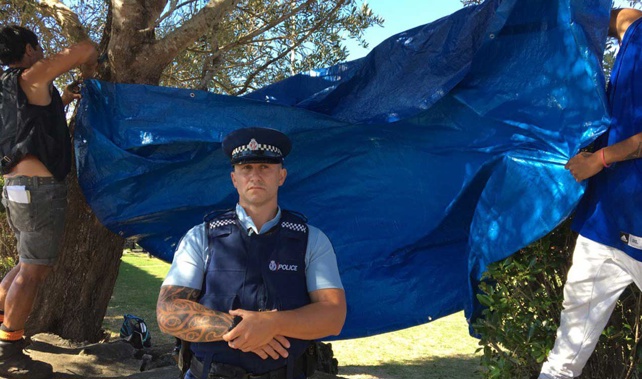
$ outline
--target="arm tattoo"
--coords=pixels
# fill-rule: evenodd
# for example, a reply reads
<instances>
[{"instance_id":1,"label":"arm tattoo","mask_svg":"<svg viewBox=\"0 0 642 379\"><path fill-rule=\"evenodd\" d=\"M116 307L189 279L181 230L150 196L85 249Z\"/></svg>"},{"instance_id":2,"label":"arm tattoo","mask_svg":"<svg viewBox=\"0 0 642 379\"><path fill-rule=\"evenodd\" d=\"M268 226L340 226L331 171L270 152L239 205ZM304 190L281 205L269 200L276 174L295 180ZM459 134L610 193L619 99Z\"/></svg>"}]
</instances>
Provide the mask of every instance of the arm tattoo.
<instances>
[{"instance_id":1,"label":"arm tattoo","mask_svg":"<svg viewBox=\"0 0 642 379\"><path fill-rule=\"evenodd\" d=\"M177 286L162 286L157 304L157 321L162 331L184 340L194 342L203 342L220 341L222 336L226 333L233 323L233 317L227 313L216 311L201 305L197 301L200 291L192 288Z\"/></svg>"},{"instance_id":2,"label":"arm tattoo","mask_svg":"<svg viewBox=\"0 0 642 379\"><path fill-rule=\"evenodd\" d=\"M627 156L626 156L625 160L632 159L634 159L642 157L642 142L640 142L637 147L632 153Z\"/></svg>"}]
</instances>

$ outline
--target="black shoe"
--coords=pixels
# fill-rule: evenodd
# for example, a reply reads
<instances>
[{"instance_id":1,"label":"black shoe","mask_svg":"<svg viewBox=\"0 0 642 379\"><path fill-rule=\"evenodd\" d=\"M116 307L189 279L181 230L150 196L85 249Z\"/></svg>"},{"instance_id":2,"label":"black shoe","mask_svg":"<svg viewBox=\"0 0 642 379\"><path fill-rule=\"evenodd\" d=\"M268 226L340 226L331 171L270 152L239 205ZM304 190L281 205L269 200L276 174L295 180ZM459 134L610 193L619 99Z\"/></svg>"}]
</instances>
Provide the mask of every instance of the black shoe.
<instances>
[{"instance_id":1,"label":"black shoe","mask_svg":"<svg viewBox=\"0 0 642 379\"><path fill-rule=\"evenodd\" d=\"M16 341L0 341L0 377L11 379L51 379L53 370L52 366L44 362L34 360L23 352L23 348L25 344L23 339Z\"/></svg>"}]
</instances>

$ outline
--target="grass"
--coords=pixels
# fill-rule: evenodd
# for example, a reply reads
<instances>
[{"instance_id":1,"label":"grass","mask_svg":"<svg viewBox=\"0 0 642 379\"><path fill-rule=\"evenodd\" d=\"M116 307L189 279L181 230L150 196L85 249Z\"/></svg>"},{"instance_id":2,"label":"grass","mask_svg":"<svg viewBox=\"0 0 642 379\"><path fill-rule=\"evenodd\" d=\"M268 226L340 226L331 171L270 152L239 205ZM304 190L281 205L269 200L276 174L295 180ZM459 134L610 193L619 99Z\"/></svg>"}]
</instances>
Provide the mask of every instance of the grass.
<instances>
[{"instance_id":1,"label":"grass","mask_svg":"<svg viewBox=\"0 0 642 379\"><path fill-rule=\"evenodd\" d=\"M112 297L103 324L103 328L110 333L111 338L119 338L119 333L123 320L123 315L129 313L144 319L150 331L153 345L174 344L174 338L160 332L156 319L155 310L160 287L169 269L170 265L145 253L131 253L127 249L123 255L119 273Z\"/></svg>"},{"instance_id":2,"label":"grass","mask_svg":"<svg viewBox=\"0 0 642 379\"><path fill-rule=\"evenodd\" d=\"M468 327L462 311L424 325L366 338L331 342L335 356L339 362L339 375L352 379L465 379L481 378L480 354L475 354L478 344L478 340L469 336Z\"/></svg>"},{"instance_id":3,"label":"grass","mask_svg":"<svg viewBox=\"0 0 642 379\"><path fill-rule=\"evenodd\" d=\"M481 378L480 354L474 354L477 347L477 340L469 336L466 322L462 312L417 327L366 338L331 342L335 356L339 362L339 375L351 379L468 379ZM123 314L131 313L144 319L150 329L153 346L166 345L169 352L175 338L161 333L156 323L155 306L160 286L169 268L169 264L143 254L126 252L123 256L119 274L112 298L103 325L113 338L118 338Z\"/></svg>"}]
</instances>

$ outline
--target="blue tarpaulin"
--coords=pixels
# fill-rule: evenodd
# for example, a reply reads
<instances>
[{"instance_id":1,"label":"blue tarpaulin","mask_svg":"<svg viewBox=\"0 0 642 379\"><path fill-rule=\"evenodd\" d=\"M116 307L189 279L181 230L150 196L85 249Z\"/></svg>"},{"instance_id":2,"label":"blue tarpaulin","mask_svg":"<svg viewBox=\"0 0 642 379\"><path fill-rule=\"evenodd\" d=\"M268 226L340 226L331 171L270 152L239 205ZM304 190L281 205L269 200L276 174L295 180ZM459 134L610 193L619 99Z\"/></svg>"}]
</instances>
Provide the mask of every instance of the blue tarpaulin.
<instances>
[{"instance_id":1,"label":"blue tarpaulin","mask_svg":"<svg viewBox=\"0 0 642 379\"><path fill-rule=\"evenodd\" d=\"M489 0L479 6L465 8L450 16L390 37L363 59L294 76L239 98L191 90L86 81L75 134L79 180L87 200L102 223L121 236L138 238L140 246L169 262L180 237L212 210L233 208L238 197L229 179L230 163L221 150L220 140L231 131L248 125L281 129L293 139L293 149L285 164L289 175L278 196L282 208L299 211L329 236L335 248L348 300L348 317L341 338L360 337L421 324L466 308L469 316L475 303L471 287L490 263L506 257L549 232L572 212L584 190L563 167L566 161L606 129L609 123L601 63L611 2L606 0Z\"/></svg>"}]
</instances>

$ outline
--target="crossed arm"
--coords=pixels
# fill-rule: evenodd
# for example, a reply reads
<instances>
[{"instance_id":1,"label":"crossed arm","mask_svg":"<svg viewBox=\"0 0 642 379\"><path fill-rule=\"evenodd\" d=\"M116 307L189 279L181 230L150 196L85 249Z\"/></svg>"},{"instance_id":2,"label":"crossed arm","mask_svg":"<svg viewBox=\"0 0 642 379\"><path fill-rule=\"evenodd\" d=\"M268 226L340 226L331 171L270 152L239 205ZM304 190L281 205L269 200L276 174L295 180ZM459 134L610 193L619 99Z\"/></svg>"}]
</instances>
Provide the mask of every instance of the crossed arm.
<instances>
[{"instance_id":1,"label":"crossed arm","mask_svg":"<svg viewBox=\"0 0 642 379\"><path fill-rule=\"evenodd\" d=\"M255 312L243 310L232 310L229 314L242 317L243 321L231 331L223 336L223 340L228 341L229 346L246 352L255 350L277 336L282 336L306 340L311 340L339 334L345 321L347 308L344 290L332 288L317 290L310 293L311 303L298 309L286 311L264 312Z\"/></svg>"},{"instance_id":2,"label":"crossed arm","mask_svg":"<svg viewBox=\"0 0 642 379\"><path fill-rule=\"evenodd\" d=\"M346 304L344 291L340 289L326 289L310 292L312 303L301 308L289 311L257 312L238 309L228 313L216 311L203 306L196 301L201 291L191 288L169 285L162 286L157 304L157 319L161 331L186 341L197 342L209 342L225 340L231 348L254 353L265 359L269 357L276 359L289 356L286 349L291 346L286 337L305 339L314 339L339 334L346 316ZM243 319L233 330L228 332L236 315Z\"/></svg>"},{"instance_id":3,"label":"crossed arm","mask_svg":"<svg viewBox=\"0 0 642 379\"><path fill-rule=\"evenodd\" d=\"M222 340L222 336L227 332L232 325L234 316L227 313L215 311L196 302L201 291L192 288L177 286L162 286L160 292L157 304L157 319L161 331L186 341L195 342L210 342Z\"/></svg>"}]
</instances>

